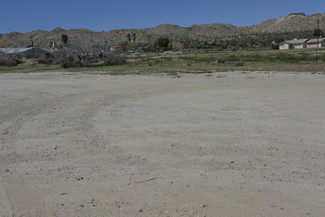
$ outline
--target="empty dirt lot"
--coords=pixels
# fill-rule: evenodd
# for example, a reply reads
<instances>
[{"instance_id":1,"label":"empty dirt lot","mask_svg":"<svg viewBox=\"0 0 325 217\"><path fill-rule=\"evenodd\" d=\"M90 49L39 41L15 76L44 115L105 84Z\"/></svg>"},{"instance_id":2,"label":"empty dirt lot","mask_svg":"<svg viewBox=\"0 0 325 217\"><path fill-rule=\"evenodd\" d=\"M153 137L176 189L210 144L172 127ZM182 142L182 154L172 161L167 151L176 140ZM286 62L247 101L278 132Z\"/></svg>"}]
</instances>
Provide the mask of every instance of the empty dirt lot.
<instances>
[{"instance_id":1,"label":"empty dirt lot","mask_svg":"<svg viewBox=\"0 0 325 217\"><path fill-rule=\"evenodd\" d=\"M309 216L324 217L325 210L325 75L305 73L228 73L183 75L179 78L165 75L128 75L122 76L50 73L16 74L0 74L0 217L87 216L198 216L202 217L247 216L254 217Z\"/></svg>"}]
</instances>

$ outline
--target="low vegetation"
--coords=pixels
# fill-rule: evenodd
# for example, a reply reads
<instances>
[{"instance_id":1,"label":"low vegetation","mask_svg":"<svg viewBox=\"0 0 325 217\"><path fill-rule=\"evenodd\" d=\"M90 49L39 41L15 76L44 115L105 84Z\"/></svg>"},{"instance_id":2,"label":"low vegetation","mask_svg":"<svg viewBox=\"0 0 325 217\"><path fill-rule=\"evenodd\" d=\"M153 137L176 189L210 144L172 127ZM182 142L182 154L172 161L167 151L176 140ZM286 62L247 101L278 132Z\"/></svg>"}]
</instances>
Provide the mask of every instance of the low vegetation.
<instances>
[{"instance_id":1,"label":"low vegetation","mask_svg":"<svg viewBox=\"0 0 325 217\"><path fill-rule=\"evenodd\" d=\"M314 50L288 51L268 50L262 51L238 51L190 53L183 52L157 53L143 53L121 54L113 53L91 58L92 56L84 57L67 53L64 55L56 53L45 54L42 61L38 60L26 59L22 61L9 60L0 55L0 72L22 72L57 71L79 71L91 73L99 73L119 75L122 74L136 74L159 73L175 74L190 73L205 73L235 71L282 71L305 72L314 72L325 73L325 50L320 50L319 54ZM317 55L318 62L316 62L316 53Z\"/></svg>"},{"instance_id":2,"label":"low vegetation","mask_svg":"<svg viewBox=\"0 0 325 217\"><path fill-rule=\"evenodd\" d=\"M3 54L0 54L0 66L6 66L8 67L17 66L17 65L22 63L24 61L22 61L20 56L19 55L11 54L7 55Z\"/></svg>"},{"instance_id":3,"label":"low vegetation","mask_svg":"<svg viewBox=\"0 0 325 217\"><path fill-rule=\"evenodd\" d=\"M169 44L169 39L166 37L162 37L157 39L157 44L159 48L167 48Z\"/></svg>"}]
</instances>

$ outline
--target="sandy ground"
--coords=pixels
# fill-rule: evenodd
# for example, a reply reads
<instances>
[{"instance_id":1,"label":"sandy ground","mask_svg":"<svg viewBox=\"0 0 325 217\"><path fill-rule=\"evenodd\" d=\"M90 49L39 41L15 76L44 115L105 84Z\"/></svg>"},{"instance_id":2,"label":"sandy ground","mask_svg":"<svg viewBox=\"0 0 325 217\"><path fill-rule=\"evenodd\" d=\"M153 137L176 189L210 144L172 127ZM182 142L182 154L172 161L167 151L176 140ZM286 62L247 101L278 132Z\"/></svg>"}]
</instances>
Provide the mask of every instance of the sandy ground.
<instances>
[{"instance_id":1,"label":"sandy ground","mask_svg":"<svg viewBox=\"0 0 325 217\"><path fill-rule=\"evenodd\" d=\"M36 74L0 74L0 217L87 216L196 216L216 217L220 216L281 217L325 216L325 75L316 74L252 73L246 74L233 72L208 75L184 75L180 78L163 75L134 75L120 76L52 73Z\"/></svg>"}]
</instances>

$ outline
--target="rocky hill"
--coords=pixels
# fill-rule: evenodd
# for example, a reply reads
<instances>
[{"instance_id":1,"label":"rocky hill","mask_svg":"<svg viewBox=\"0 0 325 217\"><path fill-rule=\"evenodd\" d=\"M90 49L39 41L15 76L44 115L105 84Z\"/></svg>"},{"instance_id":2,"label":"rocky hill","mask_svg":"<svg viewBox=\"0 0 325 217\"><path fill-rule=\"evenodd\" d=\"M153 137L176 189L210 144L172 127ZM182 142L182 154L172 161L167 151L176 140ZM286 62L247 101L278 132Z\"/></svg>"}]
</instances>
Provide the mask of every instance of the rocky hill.
<instances>
[{"instance_id":1,"label":"rocky hill","mask_svg":"<svg viewBox=\"0 0 325 217\"><path fill-rule=\"evenodd\" d=\"M250 27L250 31L254 33L254 32L259 33L274 33L289 32L293 32L311 30L315 29L316 27L317 20L319 20L321 29L325 29L325 14L315 14L311 16L306 16L305 14L301 13L294 13L278 19L274 18L263 22L260 24Z\"/></svg>"},{"instance_id":2,"label":"rocky hill","mask_svg":"<svg viewBox=\"0 0 325 217\"><path fill-rule=\"evenodd\" d=\"M182 27L175 25L163 24L152 28L136 29L130 29L112 30L108 32L96 32L86 29L73 29L65 30L59 27L49 31L37 30L23 34L21 33L13 32L6 34L0 34L0 47L26 47L31 46L33 40L34 46L48 48L55 44L55 46L60 46L61 41L60 39L62 34L68 35L70 44L80 42L89 43L89 46L110 45L117 45L126 42L133 42L143 44L152 44L158 37L167 36L175 42L183 43L186 41L195 40L207 42L213 41L217 38L227 38L240 35L251 35L265 33L278 33L304 31L315 29L317 20L320 20L320 29L325 29L325 14L316 14L309 16L302 13L294 13L277 19L273 18L265 21L257 25L240 27L229 24L217 24L193 25L189 27Z\"/></svg>"}]
</instances>

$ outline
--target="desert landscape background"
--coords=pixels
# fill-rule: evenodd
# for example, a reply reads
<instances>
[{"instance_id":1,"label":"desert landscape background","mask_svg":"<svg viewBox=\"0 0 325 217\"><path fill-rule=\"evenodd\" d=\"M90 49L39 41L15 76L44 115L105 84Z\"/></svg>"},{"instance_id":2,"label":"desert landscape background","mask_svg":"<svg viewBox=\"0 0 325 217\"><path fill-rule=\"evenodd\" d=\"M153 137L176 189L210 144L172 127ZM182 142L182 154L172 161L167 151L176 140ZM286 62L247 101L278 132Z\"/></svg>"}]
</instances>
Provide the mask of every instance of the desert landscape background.
<instances>
[{"instance_id":1,"label":"desert landscape background","mask_svg":"<svg viewBox=\"0 0 325 217\"><path fill-rule=\"evenodd\" d=\"M62 29L58 27L50 31L37 30L32 32L0 34L0 48L29 48L19 53L0 53L0 217L114 216L213 217L219 216L240 217L244 216L275 217L323 217L325 212L325 76L325 49L278 50L275 45L281 40L315 36L315 24L319 21L318 29L321 34L325 27L325 14L306 15L302 13L294 13L278 19L271 19L253 26L238 27L230 24L216 24L194 25L187 27L165 24L151 28L114 30L107 32L96 32L86 29ZM150 49L160 37L168 38L173 46ZM184 48L177 49L178 44Z\"/></svg>"},{"instance_id":2,"label":"desert landscape background","mask_svg":"<svg viewBox=\"0 0 325 217\"><path fill-rule=\"evenodd\" d=\"M34 45L38 47L47 48L51 47L52 40L58 45L61 40L61 35L65 34L69 35L70 41L83 40L89 41L94 44L102 43L106 45L118 45L129 40L127 34L136 34L135 40L131 39L132 42L140 44L151 44L160 37L168 37L174 41L175 46L177 42L183 44L188 41L211 42L218 40L230 39L236 37L236 40L239 40L238 36L252 38L266 37L270 33L271 41L275 38L281 37L285 39L292 39L299 36L310 37L309 33L315 29L317 20L319 20L319 29L325 29L325 14L316 14L308 16L303 13L293 13L278 19L274 18L265 21L259 24L250 26L238 27L231 24L224 24L220 23L200 25L193 25L189 27L181 27L176 25L164 24L152 28L136 29L123 29L113 30L106 32L95 32L88 29L73 29L67 30L57 27L51 31L37 30L26 33L22 33L14 32L6 34L0 34L0 47L26 47L31 45L31 36L33 39ZM295 33L288 35L288 33Z\"/></svg>"}]
</instances>

